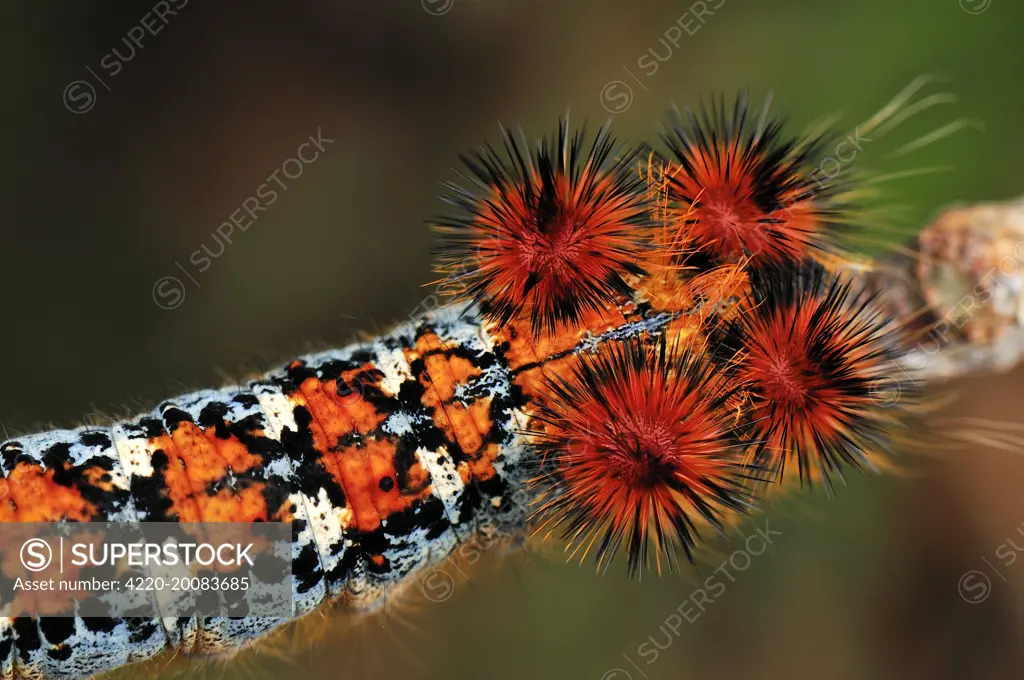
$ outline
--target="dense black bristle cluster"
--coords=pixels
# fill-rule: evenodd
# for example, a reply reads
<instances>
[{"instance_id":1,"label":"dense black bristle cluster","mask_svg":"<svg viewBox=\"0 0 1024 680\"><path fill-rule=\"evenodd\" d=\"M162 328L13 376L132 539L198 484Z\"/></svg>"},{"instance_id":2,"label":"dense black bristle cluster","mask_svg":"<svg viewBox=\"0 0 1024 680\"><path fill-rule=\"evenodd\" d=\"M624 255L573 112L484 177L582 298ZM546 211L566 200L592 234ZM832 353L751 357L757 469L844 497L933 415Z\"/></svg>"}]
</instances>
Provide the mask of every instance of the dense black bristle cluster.
<instances>
[{"instance_id":1,"label":"dense black bristle cluster","mask_svg":"<svg viewBox=\"0 0 1024 680\"><path fill-rule=\"evenodd\" d=\"M700 537L700 525L722 533L724 516L747 513L755 505L747 483L756 468L744 464L744 452L752 443L739 439L728 404L737 389L698 351L689 346L669 348L663 335L657 343L638 338L610 345L592 357L583 357L567 377L554 376L547 381L546 396L534 416L545 426L536 438L538 456L544 471L536 480L546 491L538 514L553 529L561 529L573 553L591 554L601 567L624 545L631 574L647 567L650 552L655 556L660 571L663 559L669 570L676 568L678 552L692 562L694 548Z\"/></svg>"},{"instance_id":2,"label":"dense black bristle cluster","mask_svg":"<svg viewBox=\"0 0 1024 680\"><path fill-rule=\"evenodd\" d=\"M876 296L829 272L818 263L807 261L755 269L751 273L751 292L739 314L716 336L718 358L728 358L727 369L743 383L753 405L748 419L751 436L759 441L753 459L784 475L786 461L795 459L802 482L822 481L831 486L831 475L842 477L842 467L871 468L870 453L891 453L893 432L905 425L906 405L913 402L913 385L905 380L897 362L906 349L907 336L896 320L887 317L877 304Z\"/></svg>"},{"instance_id":3,"label":"dense black bristle cluster","mask_svg":"<svg viewBox=\"0 0 1024 680\"><path fill-rule=\"evenodd\" d=\"M668 163L679 167L670 173L668 194L691 242L691 249L682 255L687 266L704 268L746 257L755 262L799 261L815 253L836 250L843 232L849 228L845 217L850 207L842 204L841 196L849 189L848 173L829 178L822 173L821 166L836 139L832 136L784 137L782 120L769 114L768 101L758 114L751 110L746 94L740 94L730 109L721 96L701 106L698 113L690 109L672 114L661 137L671 152Z\"/></svg>"},{"instance_id":4,"label":"dense black bristle cluster","mask_svg":"<svg viewBox=\"0 0 1024 680\"><path fill-rule=\"evenodd\" d=\"M514 380L527 399L528 436L535 449L542 500L536 515L542 527L562 530L572 552L593 555L602 566L622 547L631 573L647 567L649 555L673 568L680 553L692 561L700 527L719 530L755 505L754 497L795 467L801 483L831 485L848 470L877 468L891 457L897 440L916 419L917 393L899 366L911 342L904 324L887 316L875 295L827 269L844 266L852 223L865 215L853 205L860 174L843 154L862 139L823 132L789 136L767 103L755 110L742 93L728 105L723 97L670 116L662 135L667 154L620 147L603 127L591 144L561 121L557 134L532 148L503 129L503 144L463 157L465 183L449 185L445 200L455 211L435 223L442 236L437 256L447 289L480 308L487 332L508 340L508 363L522 368ZM892 105L864 125L868 133L893 116Z\"/></svg>"},{"instance_id":5,"label":"dense black bristle cluster","mask_svg":"<svg viewBox=\"0 0 1024 680\"><path fill-rule=\"evenodd\" d=\"M504 155L488 144L474 155L461 156L469 174L461 174L467 185L448 184L449 193L441 198L457 210L455 214L436 220L436 228L442 235L437 252L438 269L447 276L443 283L463 299L475 302L484 314L503 325L525 313L535 333L553 332L558 325L576 325L587 312L599 312L612 302L633 296L626 277L646 275L639 256L649 246L650 216L646 201L646 185L636 167L642 148L623 149L603 127L589 146L585 145L585 130L570 135L567 118L561 120L556 137L543 140L531 153L526 144L503 129Z\"/></svg>"}]
</instances>

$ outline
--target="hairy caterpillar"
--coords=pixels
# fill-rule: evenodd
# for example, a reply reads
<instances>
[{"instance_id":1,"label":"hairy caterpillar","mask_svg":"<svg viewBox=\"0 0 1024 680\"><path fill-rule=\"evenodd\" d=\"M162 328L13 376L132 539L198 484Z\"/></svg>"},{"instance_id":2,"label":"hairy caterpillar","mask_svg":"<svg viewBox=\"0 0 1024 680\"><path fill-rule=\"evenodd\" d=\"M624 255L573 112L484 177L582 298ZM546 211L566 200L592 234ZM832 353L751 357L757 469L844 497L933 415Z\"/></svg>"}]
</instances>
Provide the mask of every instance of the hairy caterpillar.
<instances>
[{"instance_id":1,"label":"hairy caterpillar","mask_svg":"<svg viewBox=\"0 0 1024 680\"><path fill-rule=\"evenodd\" d=\"M759 280L766 272L782 281L811 281L794 300L824 299L821 330L836 337L840 319L868 325L844 338L840 349L878 333L897 348L910 344L885 321L891 315L882 303L852 295L852 307L827 291L850 289L847 279L813 261L841 249L830 237L842 188L819 189L805 176L820 141L775 141L776 125L750 126L744 103L728 114L723 105L675 137L675 160L618 149L603 130L589 148L562 123L555 138L533 153L506 136L505 156L489 150L470 162L471 188L453 187L449 200L459 214L437 221L446 238L440 266L459 301L368 342L299 359L248 384L169 399L148 415L110 425L16 437L0 446L0 468L10 491L0 504L2 521L122 521L273 520L292 521L295 618L335 601L356 609L374 609L406 587L411 577L483 530L522 540L529 525L560 527L571 545L605 565L623 544L633 570L644 568L650 555L674 567L680 550L689 558L701 529L722 527L721 515L754 510L758 485L779 474L793 439L759 431L757 411L774 408L763 387L765 369L750 365L751 338L759 335L757 295L787 297ZM105 619L22 617L0 621L0 664L4 677L84 677L171 649L192 655L236 649L285 623L287 619ZM896 351L860 354L828 392L832 400L856 400L848 416L860 427L879 415L870 391L883 362L900 359ZM822 445L812 452L823 477L857 461ZM622 493L593 498L587 486L618 479ZM740 376L727 390L711 372ZM887 431L875 427L869 440L883 444ZM805 452L797 455L800 472L812 468ZM651 390L674 398L652 405Z\"/></svg>"}]
</instances>

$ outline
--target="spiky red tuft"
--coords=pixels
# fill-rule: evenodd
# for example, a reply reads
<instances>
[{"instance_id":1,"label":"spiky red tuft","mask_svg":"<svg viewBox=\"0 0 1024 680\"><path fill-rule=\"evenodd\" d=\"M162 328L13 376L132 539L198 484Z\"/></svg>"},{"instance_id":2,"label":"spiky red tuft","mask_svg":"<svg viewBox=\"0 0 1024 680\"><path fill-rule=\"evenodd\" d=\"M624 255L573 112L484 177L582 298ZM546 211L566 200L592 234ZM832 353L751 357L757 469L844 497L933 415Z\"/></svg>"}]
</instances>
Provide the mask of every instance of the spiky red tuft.
<instances>
[{"instance_id":1,"label":"spiky red tuft","mask_svg":"<svg viewBox=\"0 0 1024 680\"><path fill-rule=\"evenodd\" d=\"M891 454L892 437L907 423L908 407L915 402L912 385L900 382L897 359L905 349L906 339L901 328L878 309L873 296L832 275L816 262L797 265L756 270L751 273L752 292L737 319L729 325L719 351L725 350L728 370L744 383L752 404L749 421L752 438L758 440L754 459L783 477L786 462L795 459L802 483L821 480L831 488L831 474L841 477L843 465L859 468L871 467L870 454Z\"/></svg>"},{"instance_id":2,"label":"spiky red tuft","mask_svg":"<svg viewBox=\"0 0 1024 680\"><path fill-rule=\"evenodd\" d=\"M436 227L443 235L437 251L439 271L447 276L444 283L462 298L476 302L485 315L503 324L527 312L534 332L553 331L559 325L577 324L585 312L602 310L608 303L633 295L625 278L646 273L637 262L649 239L650 224L644 180L633 166L640 151L620 149L604 127L585 154L582 131L569 137L567 120L561 120L557 139L541 142L533 154L504 129L505 158L488 145L474 156L461 158L469 170L471 189L449 184L450 195L441 198L459 211L455 216L440 219Z\"/></svg>"},{"instance_id":3,"label":"spiky red tuft","mask_svg":"<svg viewBox=\"0 0 1024 680\"><path fill-rule=\"evenodd\" d=\"M684 224L683 231L693 251L688 260L696 265L735 262L748 256L755 265L802 259L821 251L834 250L843 227L844 207L836 200L846 188L845 182L823 182L813 175L825 154L829 139L820 137L782 139L782 121L768 116L767 101L756 121L751 119L746 94L739 95L731 112L719 98L709 110L702 105L700 116L687 109L683 115L675 112L663 137L672 154L668 199L676 206L676 219Z\"/></svg>"},{"instance_id":4,"label":"spiky red tuft","mask_svg":"<svg viewBox=\"0 0 1024 680\"><path fill-rule=\"evenodd\" d=\"M536 480L546 491L538 513L542 526L561 528L573 552L593 553L600 569L626 541L629 571L633 574L647 565L651 533L659 572L663 556L670 570L675 568L678 549L691 561L699 530L695 521L702 520L721 533L726 513L748 511L753 502L744 485L750 470L743 465L745 444L734 435L732 415L724 408L734 392L702 356L694 355L690 349L667 349L664 340L653 346L636 339L602 349L596 356L582 358L569 378L551 378L537 416L544 430L536 439L543 472Z\"/></svg>"}]
</instances>

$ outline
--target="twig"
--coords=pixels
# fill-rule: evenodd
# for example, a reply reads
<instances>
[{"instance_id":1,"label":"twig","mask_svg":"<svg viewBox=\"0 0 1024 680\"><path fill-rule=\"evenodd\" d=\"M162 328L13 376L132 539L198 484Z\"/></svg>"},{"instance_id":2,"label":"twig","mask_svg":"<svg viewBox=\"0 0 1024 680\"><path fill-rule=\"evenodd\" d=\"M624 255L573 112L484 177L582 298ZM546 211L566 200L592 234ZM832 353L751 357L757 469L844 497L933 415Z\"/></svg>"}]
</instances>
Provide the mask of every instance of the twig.
<instances>
[{"instance_id":1,"label":"twig","mask_svg":"<svg viewBox=\"0 0 1024 680\"><path fill-rule=\"evenodd\" d=\"M956 206L946 209L916 237L906 252L891 256L869 275L869 285L876 289L895 317L916 327L923 333L919 342L907 355L900 367L916 377L935 382L962 376L1007 371L1024 359L1024 198L1009 202Z\"/></svg>"}]
</instances>

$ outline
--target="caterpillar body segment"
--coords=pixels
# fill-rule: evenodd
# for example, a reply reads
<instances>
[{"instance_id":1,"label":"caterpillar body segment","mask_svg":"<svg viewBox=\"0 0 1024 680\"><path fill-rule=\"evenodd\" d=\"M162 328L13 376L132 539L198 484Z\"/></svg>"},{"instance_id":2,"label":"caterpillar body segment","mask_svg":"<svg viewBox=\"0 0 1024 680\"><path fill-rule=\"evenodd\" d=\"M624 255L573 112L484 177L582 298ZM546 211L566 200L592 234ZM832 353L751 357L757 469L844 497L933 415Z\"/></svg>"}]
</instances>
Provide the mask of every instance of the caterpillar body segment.
<instances>
[{"instance_id":1,"label":"caterpillar body segment","mask_svg":"<svg viewBox=\"0 0 1024 680\"><path fill-rule=\"evenodd\" d=\"M401 327L374 342L302 358L245 386L207 390L165 401L153 412L107 427L87 427L19 437L0 445L0 465L10 493L0 501L0 519L9 522L289 521L293 528L293 618L338 600L353 608L374 609L414 571L442 558L481 524L500 516L509 530L522 526L526 513L499 512L521 485L515 399L501 361L489 351L471 315L461 318L457 310ZM0 620L0 666L4 678L79 678L153 656L167 648L190 654L234 650L289 619L193 617L184 619L155 617L147 620L29 617ZM458 410L474 411L475 419L448 417L458 388ZM447 403L424 396L447 389Z\"/></svg>"},{"instance_id":2,"label":"caterpillar body segment","mask_svg":"<svg viewBox=\"0 0 1024 680\"><path fill-rule=\"evenodd\" d=\"M304 357L244 385L201 391L167 400L149 413L105 427L90 426L17 437L0 445L0 465L10 493L0 501L0 520L8 522L291 521L294 619L331 603L358 610L373 610L411 581L415 573L439 561L480 532L521 537L530 514L533 492L526 483L531 464L524 433L528 423L527 394L536 392L544 373L577 354L623 338L660 331L670 317L633 306L610 321L549 338L540 347L513 329L490 332L472 307L445 307L369 342ZM82 678L170 650L191 655L231 651L288 622L289 618L153 617L149 619L29 618L0 619L0 662L4 678Z\"/></svg>"},{"instance_id":3,"label":"caterpillar body segment","mask_svg":"<svg viewBox=\"0 0 1024 680\"><path fill-rule=\"evenodd\" d=\"M293 619L331 603L357 610L374 610L412 581L412 577L481 532L522 538L536 492L527 482L536 467L525 435L530 419L529 397L540 392L546 376L565 369L577 356L632 337L646 337L669 329L676 315L625 301L608 313L588 316L586 325L539 339L528 334L528 321L499 328L481 320L474 307L455 305L441 308L369 342L303 357L244 385L197 392L166 400L149 413L105 427L91 426L18 437L0 445L0 465L10 493L0 501L0 519L7 522L287 521L292 523ZM153 617L145 620L27 617L0 620L0 660L4 678L82 678L170 650L191 655L232 651L288 622L288 618Z\"/></svg>"},{"instance_id":4,"label":"caterpillar body segment","mask_svg":"<svg viewBox=\"0 0 1024 680\"><path fill-rule=\"evenodd\" d=\"M0 444L0 470L7 481L8 496L0 504L0 519L6 522L53 521L65 518L69 521L137 521L132 494L110 431L84 426L75 430L57 430L23 437ZM0 668L4 678L60 677L71 664L82 677L154 655L172 643L171 632L157 615L147 619L106 619L42 617L0 618Z\"/></svg>"}]
</instances>

